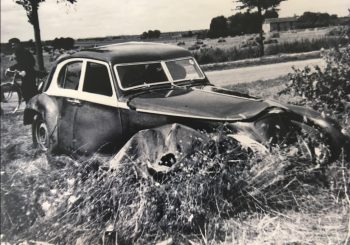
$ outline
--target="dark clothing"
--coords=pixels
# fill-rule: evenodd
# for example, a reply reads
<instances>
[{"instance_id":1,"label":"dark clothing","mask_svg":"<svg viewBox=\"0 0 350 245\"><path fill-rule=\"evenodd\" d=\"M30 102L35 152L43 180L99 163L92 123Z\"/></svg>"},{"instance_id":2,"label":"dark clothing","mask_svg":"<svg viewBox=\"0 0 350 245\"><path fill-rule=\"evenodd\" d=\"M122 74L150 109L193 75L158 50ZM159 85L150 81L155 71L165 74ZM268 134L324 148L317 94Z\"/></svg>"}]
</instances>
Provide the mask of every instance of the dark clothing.
<instances>
[{"instance_id":1,"label":"dark clothing","mask_svg":"<svg viewBox=\"0 0 350 245\"><path fill-rule=\"evenodd\" d=\"M31 98L37 94L36 77L36 72L34 68L35 64L35 60L32 54L26 49L22 47L17 47L15 50L15 57L17 62L18 63L10 67L10 71L11 70L25 71L26 75L22 78L22 83L21 88L23 97L26 102L28 102L30 98Z\"/></svg>"}]
</instances>

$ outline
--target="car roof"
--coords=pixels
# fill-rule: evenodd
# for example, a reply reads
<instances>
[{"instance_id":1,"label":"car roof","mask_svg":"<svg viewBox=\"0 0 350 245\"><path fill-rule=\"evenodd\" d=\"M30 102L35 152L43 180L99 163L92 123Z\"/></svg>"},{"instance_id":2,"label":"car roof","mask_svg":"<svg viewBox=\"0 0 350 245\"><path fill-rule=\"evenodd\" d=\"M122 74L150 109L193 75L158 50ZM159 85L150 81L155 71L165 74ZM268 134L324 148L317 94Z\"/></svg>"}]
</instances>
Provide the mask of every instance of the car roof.
<instances>
[{"instance_id":1,"label":"car roof","mask_svg":"<svg viewBox=\"0 0 350 245\"><path fill-rule=\"evenodd\" d=\"M183 48L176 46L167 44L146 42L127 42L123 43L93 48L79 51L66 58L87 58L100 60L112 63L112 64L141 62L166 60L192 56L192 54L187 50Z\"/></svg>"}]
</instances>

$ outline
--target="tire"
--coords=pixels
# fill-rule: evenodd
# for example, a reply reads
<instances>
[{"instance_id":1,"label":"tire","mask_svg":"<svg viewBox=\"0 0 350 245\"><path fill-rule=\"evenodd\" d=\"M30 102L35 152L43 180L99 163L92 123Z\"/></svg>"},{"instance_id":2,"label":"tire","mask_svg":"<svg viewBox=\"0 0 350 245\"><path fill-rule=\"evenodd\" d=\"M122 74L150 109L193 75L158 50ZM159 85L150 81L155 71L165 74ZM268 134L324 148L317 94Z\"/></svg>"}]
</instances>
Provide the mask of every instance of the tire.
<instances>
[{"instance_id":1,"label":"tire","mask_svg":"<svg viewBox=\"0 0 350 245\"><path fill-rule=\"evenodd\" d=\"M50 152L52 150L52 146L50 142L50 134L47 125L44 121L40 116L38 116L33 120L32 127L32 131L33 143L34 147L46 152Z\"/></svg>"}]
</instances>

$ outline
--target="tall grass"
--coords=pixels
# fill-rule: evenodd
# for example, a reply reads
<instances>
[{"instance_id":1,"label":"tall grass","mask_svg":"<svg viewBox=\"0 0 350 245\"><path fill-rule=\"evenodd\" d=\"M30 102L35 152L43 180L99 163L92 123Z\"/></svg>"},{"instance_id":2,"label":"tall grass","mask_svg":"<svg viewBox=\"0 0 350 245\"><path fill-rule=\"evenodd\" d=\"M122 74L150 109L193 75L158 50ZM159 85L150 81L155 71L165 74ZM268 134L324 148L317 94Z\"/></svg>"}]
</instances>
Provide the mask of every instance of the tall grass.
<instances>
[{"instance_id":1,"label":"tall grass","mask_svg":"<svg viewBox=\"0 0 350 245\"><path fill-rule=\"evenodd\" d=\"M76 244L77 240L85 244L98 244L107 230L114 230L117 235L118 244L147 244L170 239L176 244L189 242L191 240L215 243L228 239L227 231L234 229L226 226L234 219L243 220L251 215L284 213L290 210L302 210L306 212L319 209L331 200L334 192L340 199L345 195L344 186L350 184L337 176L330 178L329 170L348 179L349 173L341 159L333 165L321 167L311 162L302 154L297 154L294 150L278 148L273 149L270 154L262 156L243 149L233 140L224 136L218 130L219 138L217 134L208 135L207 139L196 146L195 152L174 165L172 171L167 174L159 176L152 175L142 167L142 163L127 161L112 169L108 169L108 160L97 155L87 160L74 160L67 156L49 157L39 153L23 161L8 158L7 167L2 166L1 191L1 230L7 240L17 241L22 239L47 241L56 244ZM339 231L339 240L345 239L344 232ZM328 188L332 180L332 191Z\"/></svg>"}]
</instances>

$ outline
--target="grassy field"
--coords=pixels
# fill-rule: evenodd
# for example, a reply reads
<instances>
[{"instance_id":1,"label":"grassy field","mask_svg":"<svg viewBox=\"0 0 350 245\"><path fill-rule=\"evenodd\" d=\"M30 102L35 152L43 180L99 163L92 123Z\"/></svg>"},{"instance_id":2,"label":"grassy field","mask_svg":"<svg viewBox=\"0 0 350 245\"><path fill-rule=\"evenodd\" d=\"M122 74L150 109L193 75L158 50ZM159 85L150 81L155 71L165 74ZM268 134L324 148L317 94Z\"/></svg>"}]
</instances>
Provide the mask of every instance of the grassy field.
<instances>
[{"instance_id":1,"label":"grassy field","mask_svg":"<svg viewBox=\"0 0 350 245\"><path fill-rule=\"evenodd\" d=\"M55 244L98 244L110 221L115 222L120 244L155 244L162 241L167 244L345 244L350 235L350 202L347 188L350 183L350 175L349 164L340 159L321 171L319 167L298 158L290 157L289 153L278 149L272 151L270 155L263 158L256 156L248 159L244 156L240 160L250 164L250 171L234 167L228 168L206 161L206 155L200 152L189 161L185 172L180 171L162 183L143 178L135 172L135 165L130 163L113 172L103 170L103 166L108 166L108 159L97 156L87 160L74 160L68 156L48 157L43 153L32 148L31 137L31 127L22 125L22 113L1 115L1 240L16 244L20 241L44 241ZM284 89L286 77L278 79L231 86L235 90L263 97L291 101L291 96L277 96L278 92Z\"/></svg>"},{"instance_id":2,"label":"grassy field","mask_svg":"<svg viewBox=\"0 0 350 245\"><path fill-rule=\"evenodd\" d=\"M306 39L310 40L316 38L321 38L325 36L333 27L328 28L319 28L302 30L294 31L280 32L278 38L275 38L280 42L292 42L298 40ZM248 34L243 36L229 37L225 38L225 42L218 42L218 39L208 39L203 40L203 44L206 44L207 47L227 49L234 47L238 47L249 39L258 35L254 34ZM151 40L150 41L165 43L173 44L175 45L180 42L186 43L181 47L188 48L195 44L197 40L196 37L173 37L171 38L163 38ZM115 40L109 40L96 42L92 41L78 41L75 45L85 47L89 46L90 47L104 45L108 45L120 42L127 41L135 41L134 39L130 40L117 39ZM269 35L266 36L269 37Z\"/></svg>"}]
</instances>

